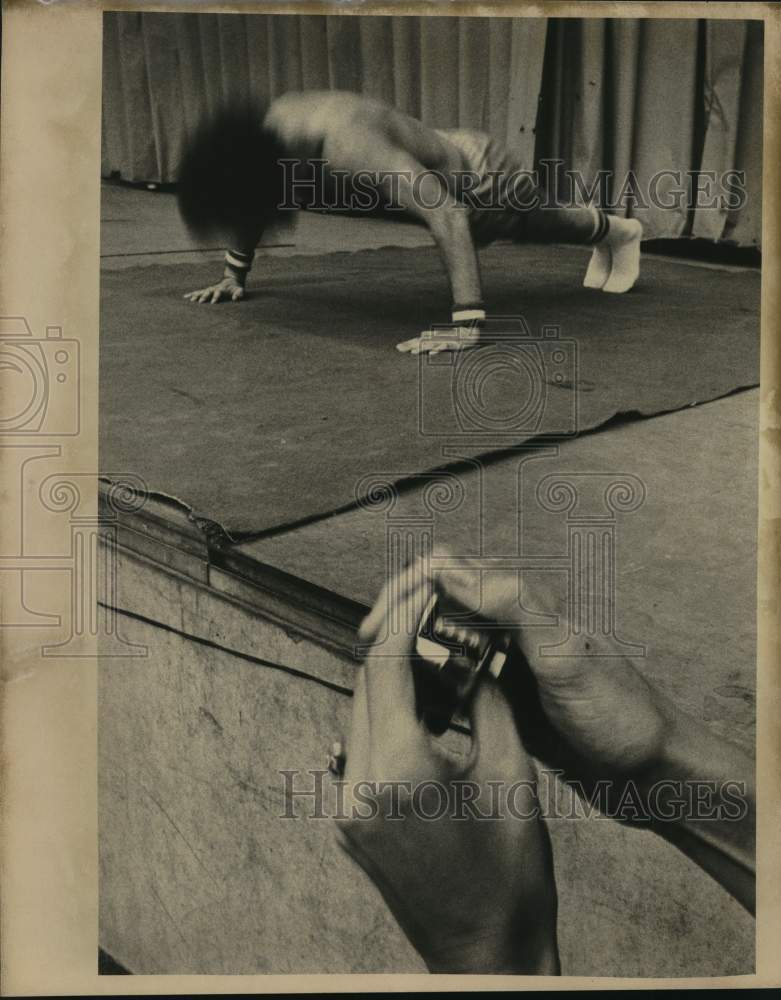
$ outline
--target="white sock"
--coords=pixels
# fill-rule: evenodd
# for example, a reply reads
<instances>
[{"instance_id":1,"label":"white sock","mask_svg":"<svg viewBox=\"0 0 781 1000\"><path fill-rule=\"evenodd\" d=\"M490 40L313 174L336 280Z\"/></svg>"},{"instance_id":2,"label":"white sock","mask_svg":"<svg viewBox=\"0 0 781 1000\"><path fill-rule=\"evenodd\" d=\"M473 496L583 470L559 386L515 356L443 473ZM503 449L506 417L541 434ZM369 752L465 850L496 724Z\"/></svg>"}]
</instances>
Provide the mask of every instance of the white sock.
<instances>
[{"instance_id":1,"label":"white sock","mask_svg":"<svg viewBox=\"0 0 781 1000\"><path fill-rule=\"evenodd\" d=\"M583 282L583 287L597 289L601 289L609 278L612 266L612 256L606 238L594 246L591 258Z\"/></svg>"},{"instance_id":2,"label":"white sock","mask_svg":"<svg viewBox=\"0 0 781 1000\"><path fill-rule=\"evenodd\" d=\"M640 259L640 244L643 231L641 223L634 219L626 219L610 216L608 233L600 245L607 244L611 258L611 264L609 276L602 286L603 291L611 293L623 293L631 289L639 277Z\"/></svg>"}]
</instances>

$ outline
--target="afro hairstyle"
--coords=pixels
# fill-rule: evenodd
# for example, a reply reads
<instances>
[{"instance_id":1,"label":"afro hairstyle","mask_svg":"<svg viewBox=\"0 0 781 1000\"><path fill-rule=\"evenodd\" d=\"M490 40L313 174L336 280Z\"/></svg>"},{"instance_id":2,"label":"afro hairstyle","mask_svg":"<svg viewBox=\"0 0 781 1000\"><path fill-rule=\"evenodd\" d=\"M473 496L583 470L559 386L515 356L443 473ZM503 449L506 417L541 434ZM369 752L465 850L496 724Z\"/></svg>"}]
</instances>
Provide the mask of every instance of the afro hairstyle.
<instances>
[{"instance_id":1,"label":"afro hairstyle","mask_svg":"<svg viewBox=\"0 0 781 1000\"><path fill-rule=\"evenodd\" d=\"M283 197L283 175L279 160L285 155L277 136L263 125L265 110L258 106L245 105L240 107L222 108L202 121L184 150L177 181L178 209L189 230L196 236L236 236L251 232L256 234L284 222L286 213L279 208Z\"/></svg>"}]
</instances>

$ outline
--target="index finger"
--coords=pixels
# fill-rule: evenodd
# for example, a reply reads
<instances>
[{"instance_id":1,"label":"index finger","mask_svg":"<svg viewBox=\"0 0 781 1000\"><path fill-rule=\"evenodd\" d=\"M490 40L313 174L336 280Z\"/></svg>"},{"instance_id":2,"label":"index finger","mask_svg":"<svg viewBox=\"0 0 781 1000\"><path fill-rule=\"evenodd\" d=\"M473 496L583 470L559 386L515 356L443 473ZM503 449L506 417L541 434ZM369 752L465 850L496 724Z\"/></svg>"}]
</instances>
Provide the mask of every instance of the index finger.
<instances>
[{"instance_id":1,"label":"index finger","mask_svg":"<svg viewBox=\"0 0 781 1000\"><path fill-rule=\"evenodd\" d=\"M426 580L408 592L398 601L398 613L394 618L395 625L377 652L368 654L364 665L368 708L370 752L373 766L378 759L394 766L394 758L400 749L412 752L419 750L429 742L422 722L418 719L413 669L414 646L417 622L430 592L430 582Z\"/></svg>"},{"instance_id":2,"label":"index finger","mask_svg":"<svg viewBox=\"0 0 781 1000\"><path fill-rule=\"evenodd\" d=\"M524 616L521 573L519 569L494 568L486 566L479 558L459 557L448 557L446 566L436 569L436 589L463 607L498 625L519 626Z\"/></svg>"},{"instance_id":3,"label":"index finger","mask_svg":"<svg viewBox=\"0 0 781 1000\"><path fill-rule=\"evenodd\" d=\"M358 637L361 644L369 645L377 641L384 631L392 627L392 619L398 618L400 602L405 601L409 593L425 585L429 585L430 575L425 561L421 558L413 559L401 572L388 577L369 613L359 626Z\"/></svg>"}]
</instances>

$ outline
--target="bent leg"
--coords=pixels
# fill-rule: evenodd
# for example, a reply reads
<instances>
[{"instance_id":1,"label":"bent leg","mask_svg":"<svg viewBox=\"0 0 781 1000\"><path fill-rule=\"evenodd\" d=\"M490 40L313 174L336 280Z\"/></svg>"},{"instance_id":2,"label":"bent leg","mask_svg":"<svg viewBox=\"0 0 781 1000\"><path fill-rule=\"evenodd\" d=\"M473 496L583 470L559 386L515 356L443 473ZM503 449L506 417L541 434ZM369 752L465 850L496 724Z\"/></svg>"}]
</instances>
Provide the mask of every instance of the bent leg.
<instances>
[{"instance_id":1,"label":"bent leg","mask_svg":"<svg viewBox=\"0 0 781 1000\"><path fill-rule=\"evenodd\" d=\"M594 207L547 207L539 206L527 212L522 231L522 238L531 242L545 243L554 242L594 245L594 249L583 283L586 288L601 288L605 292L619 293L627 291L633 286L639 276L640 244L643 229L639 221L611 216Z\"/></svg>"},{"instance_id":2,"label":"bent leg","mask_svg":"<svg viewBox=\"0 0 781 1000\"><path fill-rule=\"evenodd\" d=\"M476 188L470 191L467 201L473 241L480 246L496 240L510 239L517 242L562 243L593 245L594 249L584 281L585 286L611 292L628 291L638 278L642 226L638 221L611 216L596 208L583 206L549 206L548 198L538 186L533 172L525 168L517 153L484 134L457 131L447 133L446 138L461 150L465 165L482 179Z\"/></svg>"}]
</instances>

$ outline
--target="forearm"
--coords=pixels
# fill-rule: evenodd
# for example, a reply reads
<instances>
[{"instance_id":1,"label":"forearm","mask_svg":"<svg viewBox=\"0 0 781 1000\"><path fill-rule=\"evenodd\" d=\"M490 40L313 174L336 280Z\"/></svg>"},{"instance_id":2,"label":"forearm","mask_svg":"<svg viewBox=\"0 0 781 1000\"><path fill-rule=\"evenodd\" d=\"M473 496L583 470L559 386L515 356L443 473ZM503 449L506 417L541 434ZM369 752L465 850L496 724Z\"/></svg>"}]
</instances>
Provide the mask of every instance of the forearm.
<instances>
[{"instance_id":1,"label":"forearm","mask_svg":"<svg viewBox=\"0 0 781 1000\"><path fill-rule=\"evenodd\" d=\"M755 862L756 798L753 761L742 749L716 736L697 720L677 710L672 717L669 735L661 761L646 778L646 792L652 800L653 828L703 868L752 913L755 903Z\"/></svg>"},{"instance_id":2,"label":"forearm","mask_svg":"<svg viewBox=\"0 0 781 1000\"><path fill-rule=\"evenodd\" d=\"M472 237L466 210L462 206L446 205L441 209L431 212L425 220L441 254L449 279L454 307L482 306L482 288L478 260Z\"/></svg>"}]
</instances>

